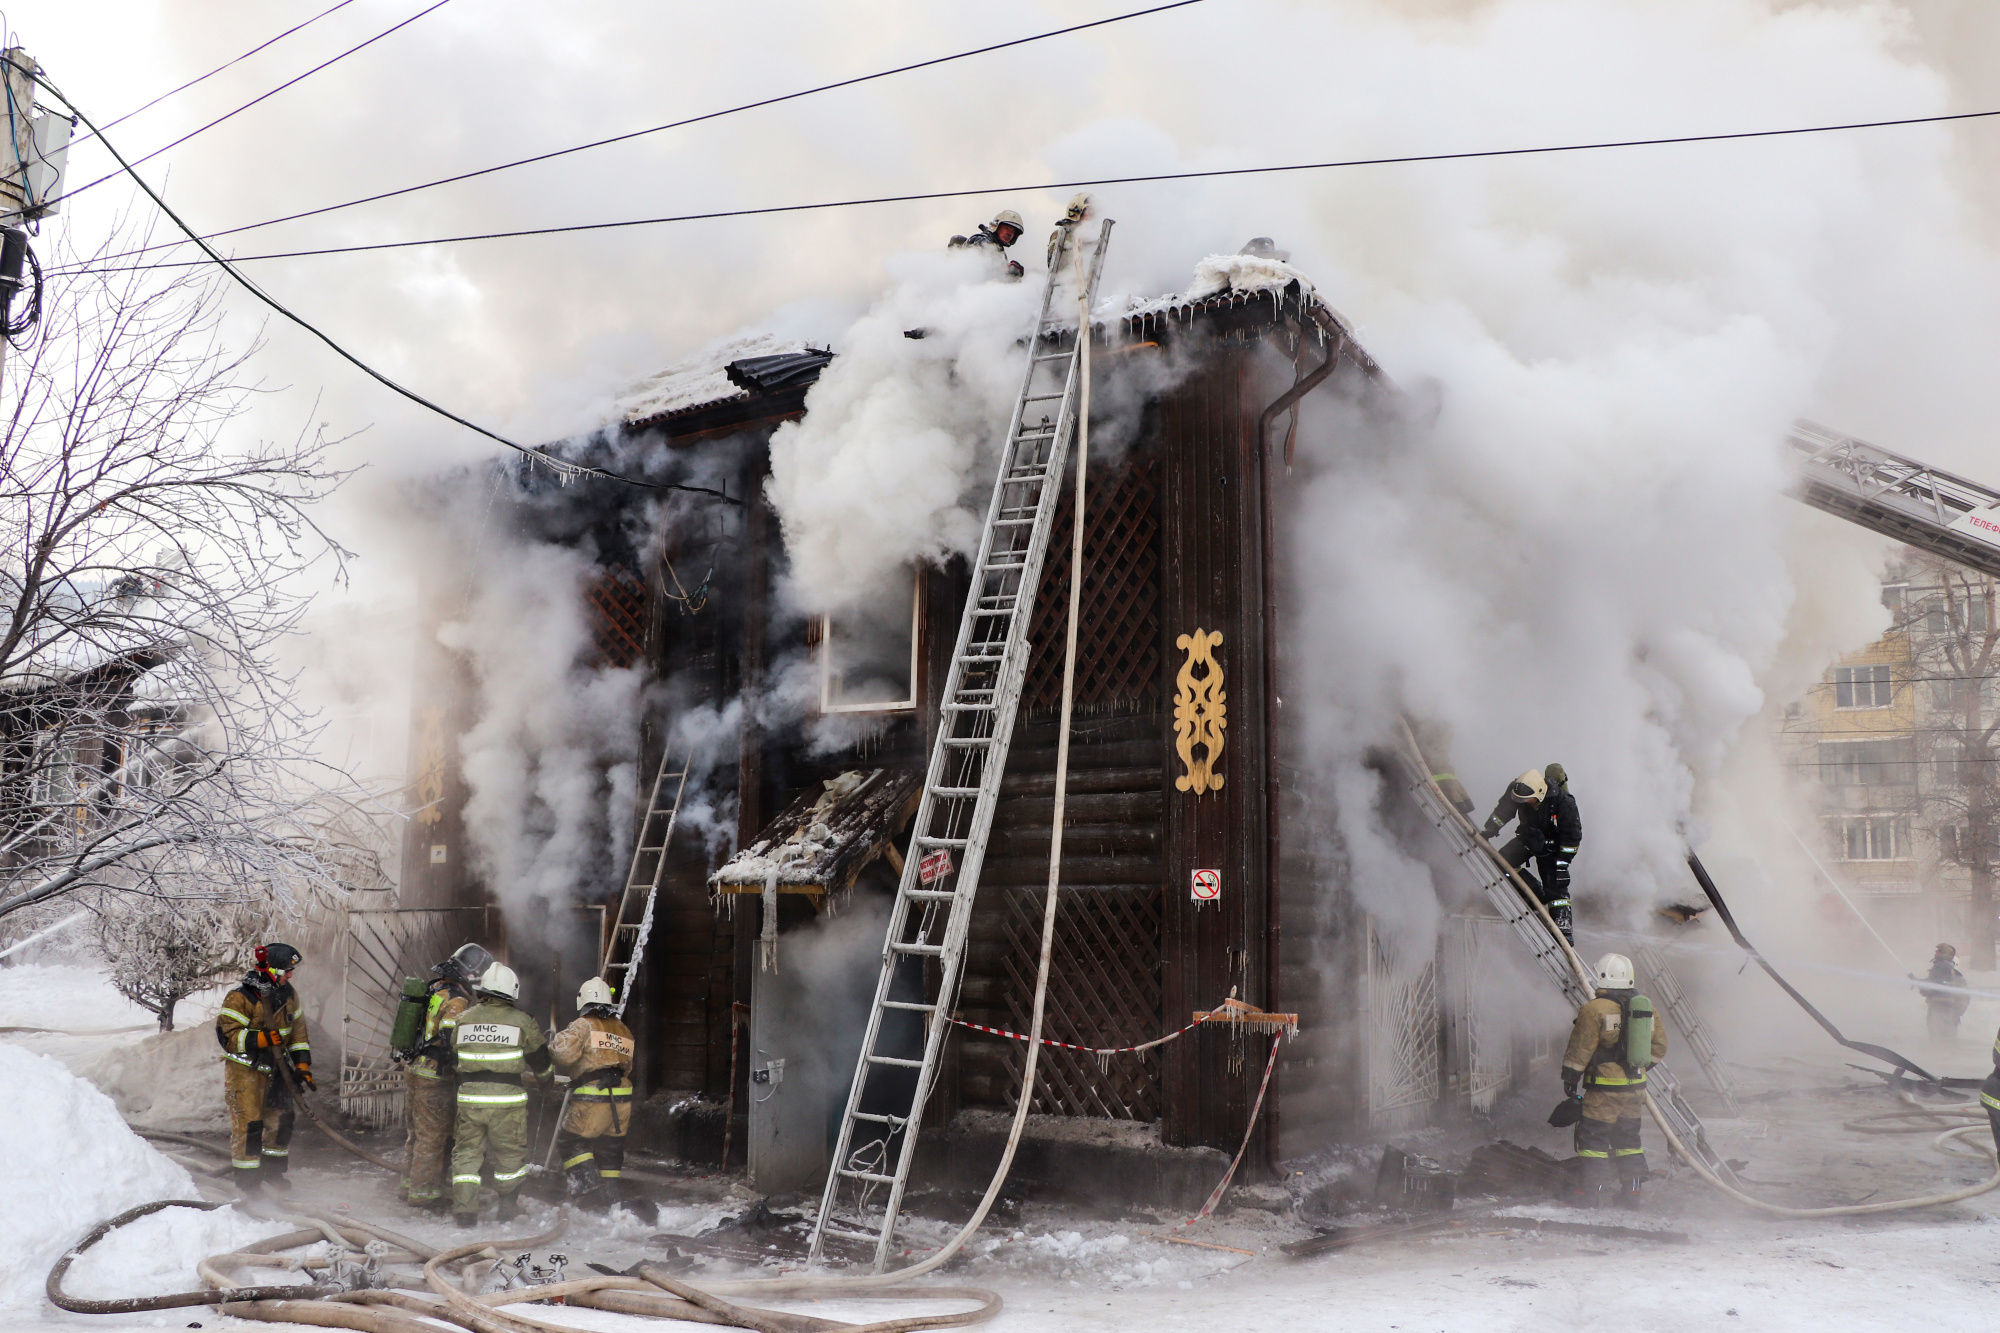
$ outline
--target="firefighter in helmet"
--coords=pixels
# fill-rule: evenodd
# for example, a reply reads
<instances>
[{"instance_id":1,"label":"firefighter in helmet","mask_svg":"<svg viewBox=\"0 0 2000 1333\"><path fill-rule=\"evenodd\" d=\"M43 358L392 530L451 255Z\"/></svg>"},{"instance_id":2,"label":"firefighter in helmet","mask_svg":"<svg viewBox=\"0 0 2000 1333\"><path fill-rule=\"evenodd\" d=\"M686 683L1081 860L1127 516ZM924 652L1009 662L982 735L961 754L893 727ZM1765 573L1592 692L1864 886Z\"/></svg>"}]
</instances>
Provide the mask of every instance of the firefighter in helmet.
<instances>
[{"instance_id":1,"label":"firefighter in helmet","mask_svg":"<svg viewBox=\"0 0 2000 1333\"><path fill-rule=\"evenodd\" d=\"M456 1106L456 1062L453 1041L458 1018L472 1003L474 987L494 959L477 943L467 943L434 967L421 1029L405 1070L409 1126L406 1144L405 1198L419 1208L442 1209L447 1205L446 1178Z\"/></svg>"},{"instance_id":2,"label":"firefighter in helmet","mask_svg":"<svg viewBox=\"0 0 2000 1333\"><path fill-rule=\"evenodd\" d=\"M1021 215L1013 210L1001 210L989 223L983 223L969 236L954 235L949 242L950 248L990 249L997 255L1004 257L1006 252L1024 233L1025 225ZM1017 261L1006 259L1006 274L1009 279L1020 279L1025 270Z\"/></svg>"},{"instance_id":3,"label":"firefighter in helmet","mask_svg":"<svg viewBox=\"0 0 2000 1333\"><path fill-rule=\"evenodd\" d=\"M225 1101L231 1124L231 1155L236 1183L251 1194L268 1185L288 1189L285 1177L295 1114L285 1071L289 1071L303 1087L314 1087L307 1020L290 980L302 956L289 944L274 942L256 948L255 965L224 999L214 1027L223 1052Z\"/></svg>"},{"instance_id":4,"label":"firefighter in helmet","mask_svg":"<svg viewBox=\"0 0 2000 1333\"><path fill-rule=\"evenodd\" d=\"M520 985L517 974L503 963L492 962L474 985L474 1003L459 1015L452 1037L457 1068L456 1111L453 1133L451 1209L457 1224L468 1229L476 1224L482 1165L489 1165L500 1202L499 1219L506 1222L520 1215L517 1192L526 1175L528 1085L541 1083L551 1075L551 1063L543 1033L533 1018L518 1008Z\"/></svg>"},{"instance_id":5,"label":"firefighter in helmet","mask_svg":"<svg viewBox=\"0 0 2000 1333\"><path fill-rule=\"evenodd\" d=\"M1559 931L1573 942L1573 919L1570 892L1571 863L1581 844L1581 823L1577 803L1568 790L1566 772L1560 763L1551 763L1544 771L1528 770L1510 784L1493 809L1481 832L1489 840L1496 838L1506 824L1518 820L1516 835L1498 850L1504 859L1517 870L1546 906ZM1539 875L1525 869L1528 860L1534 859Z\"/></svg>"},{"instance_id":6,"label":"firefighter in helmet","mask_svg":"<svg viewBox=\"0 0 2000 1333\"><path fill-rule=\"evenodd\" d=\"M551 1039L549 1048L558 1071L570 1079L569 1106L556 1140L571 1197L588 1207L606 1203L606 1183L622 1177L624 1139L630 1124L635 1043L630 1029L616 1016L612 990L601 977L584 981L577 998L579 1017Z\"/></svg>"},{"instance_id":7,"label":"firefighter in helmet","mask_svg":"<svg viewBox=\"0 0 2000 1333\"><path fill-rule=\"evenodd\" d=\"M1586 1202L1595 1200L1616 1178L1620 1189L1616 1202L1623 1207L1639 1207L1648 1170L1643 1153L1641 1127L1646 1095L1646 1069L1665 1057L1667 1042L1664 1025L1653 1018L1650 1001L1637 995L1633 964L1624 955L1607 954L1597 961L1597 996L1579 1008L1562 1059L1562 1083L1567 1096L1581 1099L1581 1118L1575 1121L1575 1147L1581 1166L1580 1190ZM1638 1034L1643 1049L1636 1057L1631 1049L1635 1023L1650 1029L1649 1040L1642 1029Z\"/></svg>"}]
</instances>

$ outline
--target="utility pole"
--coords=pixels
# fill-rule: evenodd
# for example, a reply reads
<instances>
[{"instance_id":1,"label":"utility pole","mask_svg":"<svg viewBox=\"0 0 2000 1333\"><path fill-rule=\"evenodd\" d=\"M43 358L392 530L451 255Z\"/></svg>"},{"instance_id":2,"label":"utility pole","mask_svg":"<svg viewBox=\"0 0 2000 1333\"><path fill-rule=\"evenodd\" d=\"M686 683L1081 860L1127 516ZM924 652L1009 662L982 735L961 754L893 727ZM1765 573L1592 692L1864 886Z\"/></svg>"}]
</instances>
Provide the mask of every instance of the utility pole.
<instances>
[{"instance_id":1,"label":"utility pole","mask_svg":"<svg viewBox=\"0 0 2000 1333\"><path fill-rule=\"evenodd\" d=\"M40 313L40 272L32 257L28 237L42 219L59 212L66 158L74 123L71 117L35 107L35 75L40 66L18 45L1 52L0 93L4 93L5 130L0 132L0 368L10 339L26 332ZM24 271L31 266L35 273L34 303L24 322L15 317L14 300L24 286Z\"/></svg>"}]
</instances>

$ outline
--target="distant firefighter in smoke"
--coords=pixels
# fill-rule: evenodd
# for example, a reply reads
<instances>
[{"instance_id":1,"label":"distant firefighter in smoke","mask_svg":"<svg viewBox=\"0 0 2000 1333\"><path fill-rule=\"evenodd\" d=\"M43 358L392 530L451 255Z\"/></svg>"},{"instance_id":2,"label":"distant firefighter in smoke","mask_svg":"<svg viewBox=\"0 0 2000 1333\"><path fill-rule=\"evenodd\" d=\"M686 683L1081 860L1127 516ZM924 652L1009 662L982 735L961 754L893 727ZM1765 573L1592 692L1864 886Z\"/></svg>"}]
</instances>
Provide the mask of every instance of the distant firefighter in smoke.
<instances>
[{"instance_id":1,"label":"distant firefighter in smoke","mask_svg":"<svg viewBox=\"0 0 2000 1333\"><path fill-rule=\"evenodd\" d=\"M1918 984L1925 998L1928 1034L1932 1040L1947 1041L1956 1039L1961 1021L1970 1003L1966 980L1956 963L1956 948L1948 943L1940 943L1935 950L1926 975Z\"/></svg>"},{"instance_id":2,"label":"distant firefighter in smoke","mask_svg":"<svg viewBox=\"0 0 2000 1333\"><path fill-rule=\"evenodd\" d=\"M1542 773L1531 769L1512 782L1494 807L1481 832L1489 840L1496 838L1508 823L1518 821L1517 834L1498 851L1517 870L1536 892L1566 939L1574 940L1570 891L1571 863L1581 843L1581 822L1577 802L1568 789L1566 771L1560 763L1551 763ZM1533 858L1540 876L1523 868Z\"/></svg>"}]
</instances>

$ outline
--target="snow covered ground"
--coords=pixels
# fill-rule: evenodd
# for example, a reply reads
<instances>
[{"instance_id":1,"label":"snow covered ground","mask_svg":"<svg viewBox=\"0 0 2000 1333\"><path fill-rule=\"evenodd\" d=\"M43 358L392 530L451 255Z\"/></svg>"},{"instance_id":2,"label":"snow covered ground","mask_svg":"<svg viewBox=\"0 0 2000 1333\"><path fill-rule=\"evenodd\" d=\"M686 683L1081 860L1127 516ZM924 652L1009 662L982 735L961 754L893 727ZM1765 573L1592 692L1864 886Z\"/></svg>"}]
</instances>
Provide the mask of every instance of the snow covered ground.
<instances>
[{"instance_id":1,"label":"snow covered ground","mask_svg":"<svg viewBox=\"0 0 2000 1333\"><path fill-rule=\"evenodd\" d=\"M1652 1164L1667 1169L1643 1215L1536 1204L1504 1210L1511 1215L1670 1229L1691 1237L1685 1244L1477 1226L1292 1260L1276 1248L1314 1230L1297 1214L1235 1207L1192 1227L1164 1214L1089 1221L1075 1212L1029 1204L1009 1227L990 1227L947 1280L994 1287L1008 1303L994 1330L1335 1330L1536 1331L1606 1320L1640 1333L1710 1330L1985 1330L2000 1288L2000 1192L1945 1207L1866 1218L1788 1220L1765 1217L1722 1199L1665 1158L1649 1127ZM129 1316L72 1316L50 1309L39 1293L49 1263L97 1220L148 1198L197 1196L187 1172L124 1130L117 1105L63 1068L109 1078L129 1118L156 1126L155 1112L193 1113L194 1074L175 1073L172 1088L135 1113L147 1067L134 1053L161 1046L147 1030L111 1036L0 1033L0 1201L0 1327L44 1333L59 1329L250 1328L205 1308ZM1773 1202L1815 1207L1933 1192L1982 1179L1991 1168L1933 1151L1928 1134L1865 1136L1842 1124L1897 1107L1880 1083L1848 1067L1837 1050L1816 1048L1738 1068L1743 1115L1723 1118L1693 1071L1685 1071L1717 1147ZM79 1262L69 1284L77 1294L152 1293L194 1286L193 1262L275 1228L234 1214L175 1211L145 1220ZM740 1186L714 1179L677 1186L654 1226L625 1215L579 1218L558 1247L573 1258L620 1267L667 1253L655 1234L697 1235L752 1202ZM299 1196L444 1245L463 1233L397 1203L388 1175L329 1149L301 1125L296 1157ZM0 1027L47 1026L51 1011L75 1031L140 1025L145 1017L74 968L0 969ZM1540 1087L1503 1104L1490 1122L1426 1130L1395 1141L1456 1165L1470 1146L1497 1136L1567 1155L1566 1136L1539 1123L1553 1097ZM880 1300L766 1303L856 1322L943 1307ZM1961 1074L1984 1069L1984 1014L1954 1047L1912 1046L1911 1054ZM534 1308L533 1318L578 1329L631 1330L664 1324L573 1308ZM902 1233L913 1251L941 1242L953 1225L917 1218ZM212 1050L192 1048L153 1059L212 1071ZM694 1279L753 1276L757 1270L714 1259ZM205 1038L212 1002L183 1012L187 1036ZM1343 1169L1331 1161L1301 1163L1300 1187ZM530 1232L553 1214L538 1203L512 1233ZM1330 1219L1343 1226L1381 1220L1364 1212ZM1368 1172L1372 1151L1343 1157Z\"/></svg>"}]
</instances>

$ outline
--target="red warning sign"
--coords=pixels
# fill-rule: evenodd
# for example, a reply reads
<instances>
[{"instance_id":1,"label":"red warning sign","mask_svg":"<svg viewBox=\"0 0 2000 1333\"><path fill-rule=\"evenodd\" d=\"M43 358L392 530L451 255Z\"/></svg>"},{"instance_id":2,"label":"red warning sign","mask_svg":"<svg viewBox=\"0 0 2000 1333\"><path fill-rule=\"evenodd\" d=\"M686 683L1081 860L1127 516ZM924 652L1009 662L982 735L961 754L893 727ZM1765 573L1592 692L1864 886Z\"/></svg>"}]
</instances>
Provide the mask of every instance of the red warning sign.
<instances>
[{"instance_id":1,"label":"red warning sign","mask_svg":"<svg viewBox=\"0 0 2000 1333\"><path fill-rule=\"evenodd\" d=\"M922 857L919 863L919 871L922 884L927 887L949 876L953 870L953 864L949 848L941 848Z\"/></svg>"},{"instance_id":2,"label":"red warning sign","mask_svg":"<svg viewBox=\"0 0 2000 1333\"><path fill-rule=\"evenodd\" d=\"M1197 903L1210 903L1219 902L1221 887L1221 871L1217 869L1194 869L1191 876L1191 900Z\"/></svg>"}]
</instances>

